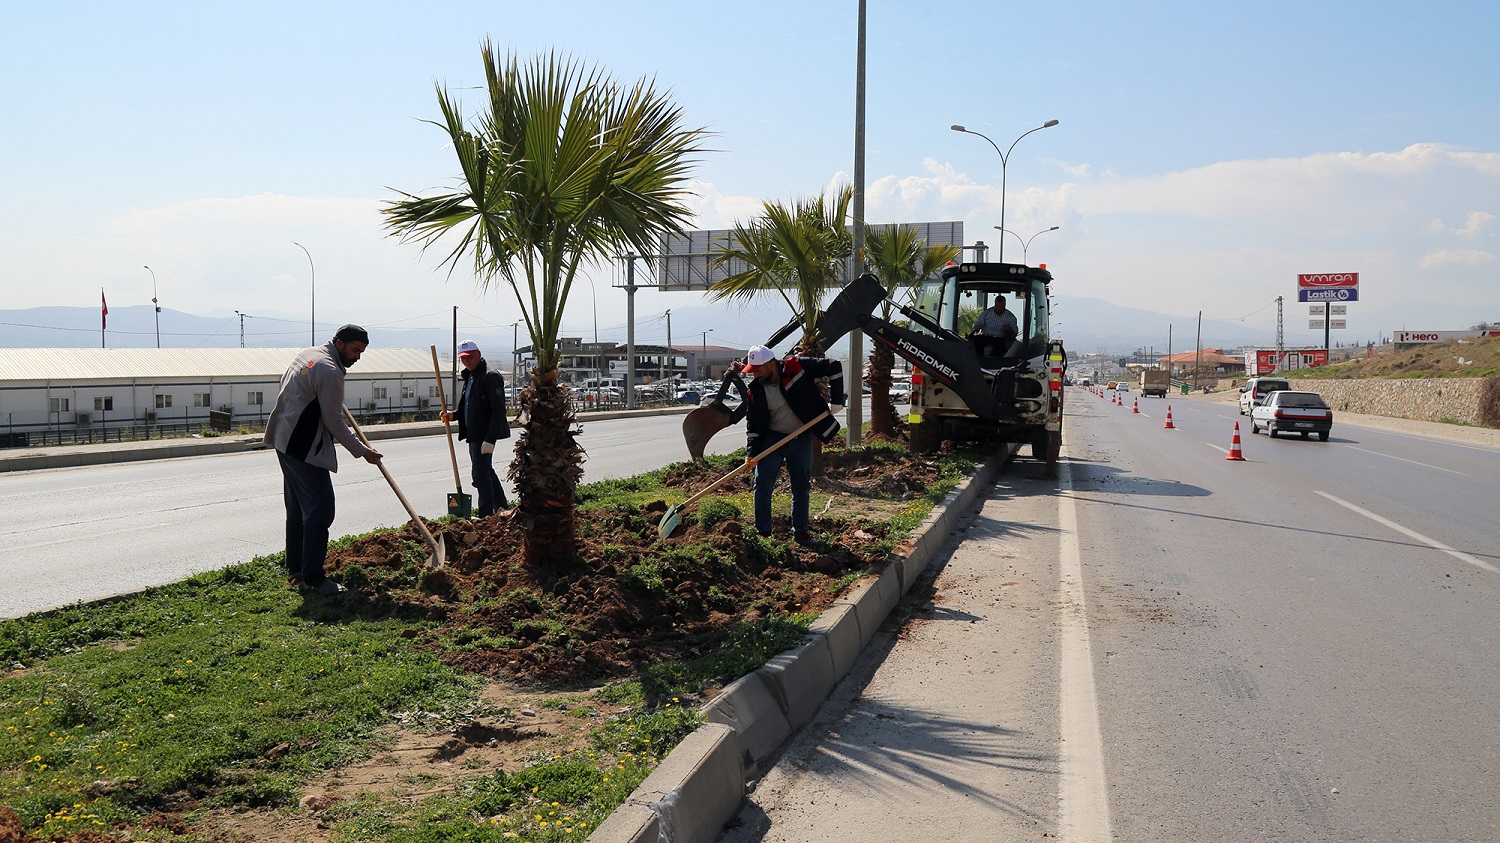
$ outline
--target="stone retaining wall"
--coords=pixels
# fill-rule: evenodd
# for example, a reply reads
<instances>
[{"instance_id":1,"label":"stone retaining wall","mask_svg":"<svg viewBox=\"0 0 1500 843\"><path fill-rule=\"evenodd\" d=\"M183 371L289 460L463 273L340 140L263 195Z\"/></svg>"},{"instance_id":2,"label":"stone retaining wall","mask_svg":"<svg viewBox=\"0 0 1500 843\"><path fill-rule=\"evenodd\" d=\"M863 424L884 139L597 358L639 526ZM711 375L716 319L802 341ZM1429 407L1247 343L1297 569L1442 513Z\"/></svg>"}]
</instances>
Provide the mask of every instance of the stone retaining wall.
<instances>
[{"instance_id":1,"label":"stone retaining wall","mask_svg":"<svg viewBox=\"0 0 1500 843\"><path fill-rule=\"evenodd\" d=\"M1334 410L1435 422L1456 422L1500 428L1500 378L1368 379L1308 379L1290 378L1293 388L1321 393Z\"/></svg>"}]
</instances>

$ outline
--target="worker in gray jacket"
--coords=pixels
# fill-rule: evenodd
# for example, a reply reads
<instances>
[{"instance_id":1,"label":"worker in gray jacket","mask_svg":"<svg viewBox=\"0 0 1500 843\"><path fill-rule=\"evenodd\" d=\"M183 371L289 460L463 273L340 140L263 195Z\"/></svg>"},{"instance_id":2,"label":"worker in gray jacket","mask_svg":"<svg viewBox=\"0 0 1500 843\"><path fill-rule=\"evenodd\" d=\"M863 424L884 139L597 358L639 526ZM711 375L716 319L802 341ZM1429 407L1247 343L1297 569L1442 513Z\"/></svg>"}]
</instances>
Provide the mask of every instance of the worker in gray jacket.
<instances>
[{"instance_id":1,"label":"worker in gray jacket","mask_svg":"<svg viewBox=\"0 0 1500 843\"><path fill-rule=\"evenodd\" d=\"M357 457L378 465L382 455L362 443L343 417L345 376L348 368L358 362L369 341L367 332L357 325L344 325L326 344L302 350L283 376L275 404L268 418L264 442L275 448L284 479L284 500L286 512L286 566L291 581L302 589L325 596L345 592L345 587L325 577L324 567L331 524L334 520L335 502L331 473L337 471L336 440Z\"/></svg>"}]
</instances>

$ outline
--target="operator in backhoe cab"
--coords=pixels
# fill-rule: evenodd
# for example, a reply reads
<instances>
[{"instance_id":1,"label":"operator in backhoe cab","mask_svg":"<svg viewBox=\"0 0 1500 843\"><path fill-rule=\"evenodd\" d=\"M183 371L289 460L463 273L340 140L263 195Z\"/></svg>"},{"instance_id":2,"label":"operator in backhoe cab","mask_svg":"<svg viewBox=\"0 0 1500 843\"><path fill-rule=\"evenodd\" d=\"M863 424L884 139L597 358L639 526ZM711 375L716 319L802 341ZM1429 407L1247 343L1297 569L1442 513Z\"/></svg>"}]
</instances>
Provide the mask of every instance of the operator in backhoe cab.
<instances>
[{"instance_id":1,"label":"operator in backhoe cab","mask_svg":"<svg viewBox=\"0 0 1500 843\"><path fill-rule=\"evenodd\" d=\"M977 353L982 357L1003 357L1018 335L1018 324L1015 315L1007 309L1004 296L997 296L993 307L985 309L979 316L969 337L974 342Z\"/></svg>"},{"instance_id":2,"label":"operator in backhoe cab","mask_svg":"<svg viewBox=\"0 0 1500 843\"><path fill-rule=\"evenodd\" d=\"M779 361L772 350L762 345L750 348L741 371L755 376L748 390L748 397L730 416L729 425L747 419L747 461L753 461L755 473L754 503L756 531L765 538L772 535L772 495L783 460L787 466L792 495L792 529L796 543L810 545L810 493L814 435L826 443L836 438L841 426L833 416L844 404L843 363L834 359L791 355ZM815 420L819 422L779 449L759 456L785 437ZM815 383L816 378L827 378L830 396L826 402Z\"/></svg>"}]
</instances>

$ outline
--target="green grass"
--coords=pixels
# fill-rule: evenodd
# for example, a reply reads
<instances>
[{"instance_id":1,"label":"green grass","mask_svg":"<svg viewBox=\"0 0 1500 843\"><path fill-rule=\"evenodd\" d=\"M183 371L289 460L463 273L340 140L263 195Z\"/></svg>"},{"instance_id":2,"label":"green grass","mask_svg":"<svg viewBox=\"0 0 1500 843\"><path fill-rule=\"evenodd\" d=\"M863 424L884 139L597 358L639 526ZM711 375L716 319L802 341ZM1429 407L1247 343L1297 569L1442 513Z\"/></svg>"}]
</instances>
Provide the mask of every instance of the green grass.
<instances>
[{"instance_id":1,"label":"green grass","mask_svg":"<svg viewBox=\"0 0 1500 843\"><path fill-rule=\"evenodd\" d=\"M480 713L476 697L482 682L441 664L401 633L429 622L410 618L375 619L350 613L343 601L300 597L286 587L278 554L194 577L128 598L65 608L0 623L0 667L16 665L0 684L0 804L15 810L28 829L46 836L129 826L136 837L166 839L170 833L135 828L142 814L178 803L233 808L293 806L305 783L319 773L370 756L380 728L397 722L437 728L469 722ZM587 750L543 758L517 772L476 773L454 791L411 804L395 797L364 794L323 814L337 841L581 840L627 797L660 758L701 722L691 700L754 669L803 639L812 615L772 616L743 626L696 658L649 667L635 681L612 684L594 693L599 703L624 710L592 729ZM639 520L638 504L680 493L660 486L666 470L582 486L578 501ZM888 524L891 549L971 470L982 454L963 452L937 457L943 477ZM705 545L677 548L634 566L625 576L634 588L659 589L669 574L731 564ZM539 618L519 633L557 639L576 634L549 618L547 598L518 590L495 601L526 601ZM749 495L706 499L697 512L716 520L744 517ZM455 646L493 647L507 644L460 630L451 634ZM577 700L558 696L542 705L589 716ZM403 576L417 582L423 549L417 546ZM733 455L709 459L726 472L742 461ZM762 541L758 551L770 555L784 549Z\"/></svg>"},{"instance_id":2,"label":"green grass","mask_svg":"<svg viewBox=\"0 0 1500 843\"><path fill-rule=\"evenodd\" d=\"M235 806L286 805L295 802L300 782L312 774L362 757L375 730L401 711L453 712L472 706L479 682L459 675L399 637L401 624L338 616L310 597L307 604L284 586L278 558L264 557L118 602L69 608L0 624L0 649L6 661L32 665L0 682L0 802L14 810L29 827L53 834L133 820L138 810L179 794ZM114 791L90 796L92 782L114 782L99 789Z\"/></svg>"}]
</instances>

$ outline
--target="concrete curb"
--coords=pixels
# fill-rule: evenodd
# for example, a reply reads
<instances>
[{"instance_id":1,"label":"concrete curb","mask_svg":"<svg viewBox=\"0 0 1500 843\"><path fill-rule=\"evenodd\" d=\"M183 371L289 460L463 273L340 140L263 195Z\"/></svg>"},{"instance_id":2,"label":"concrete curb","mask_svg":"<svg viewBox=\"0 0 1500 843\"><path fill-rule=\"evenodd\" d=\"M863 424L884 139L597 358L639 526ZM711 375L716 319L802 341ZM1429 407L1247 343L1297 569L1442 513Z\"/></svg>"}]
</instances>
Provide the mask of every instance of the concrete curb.
<instances>
[{"instance_id":1,"label":"concrete curb","mask_svg":"<svg viewBox=\"0 0 1500 843\"><path fill-rule=\"evenodd\" d=\"M0 450L0 473L9 472L85 466L241 452L266 449L261 433L205 438L184 437L171 439L61 446L51 448ZM443 425L437 421L365 426L362 430L371 441L443 434ZM682 405L672 407L627 411L609 411L579 414L580 421L585 422L634 417L685 414L696 407Z\"/></svg>"},{"instance_id":2,"label":"concrete curb","mask_svg":"<svg viewBox=\"0 0 1500 843\"><path fill-rule=\"evenodd\" d=\"M904 546L904 554L892 554L881 568L849 594L835 602L814 621L804 644L778 655L761 668L733 682L701 710L708 721L677 746L639 788L587 838L588 843L704 843L715 840L738 811L750 779L765 773L786 740L808 721L852 667L861 650L937 554L956 527L1018 449L1014 445L987 461L932 511Z\"/></svg>"}]
</instances>

